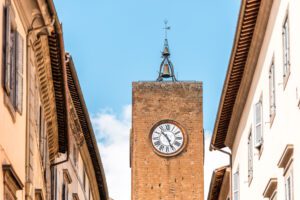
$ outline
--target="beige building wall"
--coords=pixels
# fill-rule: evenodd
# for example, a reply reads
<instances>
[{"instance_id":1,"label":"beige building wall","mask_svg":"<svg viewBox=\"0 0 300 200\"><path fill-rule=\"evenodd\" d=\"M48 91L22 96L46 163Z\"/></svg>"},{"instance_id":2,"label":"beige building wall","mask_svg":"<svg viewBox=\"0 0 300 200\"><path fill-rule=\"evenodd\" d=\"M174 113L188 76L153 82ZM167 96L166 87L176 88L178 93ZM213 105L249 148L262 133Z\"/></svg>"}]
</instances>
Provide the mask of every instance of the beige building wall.
<instances>
[{"instance_id":1,"label":"beige building wall","mask_svg":"<svg viewBox=\"0 0 300 200\"><path fill-rule=\"evenodd\" d=\"M6 23L2 23L0 27L0 44L2 51L0 55L0 81L1 85L0 92L0 199L7 200L44 200L49 199L62 200L66 199L85 200L93 200L108 199L108 193L104 173L98 148L95 142L95 138L74 67L72 62L72 75L68 76L74 85L68 83L66 66L69 61L69 54L65 54L62 37L58 32L62 31L52 1L36 0L0 0L0 22L10 19L11 30L10 35L20 33L22 40L16 37L11 37L10 45L16 54L11 54L10 64L14 67L8 69L16 69L15 73L16 81L9 81L11 86L7 87L6 78L7 67L6 50ZM71 95L67 87L71 87L79 97ZM54 79L55 74L59 76L61 83L57 83ZM56 106L61 106L67 112L63 113ZM11 14L9 18L6 17L8 6ZM63 69L61 74L55 70ZM80 120L76 113L82 114ZM56 91L65 93L56 95ZM57 57L53 58L52 50ZM63 102L66 95L67 103ZM22 66L22 72L17 70ZM54 83L61 88L54 87ZM77 108L74 104L82 106ZM62 96L62 101L58 98ZM51 46L54 42L55 47Z\"/></svg>"},{"instance_id":2,"label":"beige building wall","mask_svg":"<svg viewBox=\"0 0 300 200\"><path fill-rule=\"evenodd\" d=\"M296 189L300 187L300 160L300 150L299 152L300 142L298 132L300 129L300 125L299 121L300 117L300 92L300 59L299 55L300 49L300 28L298 24L300 17L300 2L296 0L274 0L265 36L248 96L237 131L232 150L232 156L233 164L232 168L233 174L239 171L239 199L264 199L264 193L271 178L277 178L277 199L285 199L285 174L284 169L278 166L279 161L283 155L288 144L294 145L294 151L290 168L293 170L293 200L300 199L300 191ZM253 143L253 178L249 180L248 174L248 141L249 133L252 132L253 141L255 138L255 124L254 120L255 104L260 101L262 102L262 117L263 142L260 148L256 148ZM287 15L289 20L290 54L290 74L286 82L284 81L283 70L283 25ZM269 76L269 72L272 62L274 62L275 72L275 85L276 113L274 119L270 118Z\"/></svg>"},{"instance_id":3,"label":"beige building wall","mask_svg":"<svg viewBox=\"0 0 300 200\"><path fill-rule=\"evenodd\" d=\"M7 164L12 166L21 182L23 185L25 182L25 152L26 124L26 117L27 113L25 108L27 103L26 95L24 95L22 101L23 109L21 113L17 112L11 105L9 98L4 88L4 72L3 68L4 58L3 49L0 55L0 61L1 65L0 76L1 85L0 92L0 199L4 198L4 189L3 180L4 176L2 168L2 164ZM12 8L15 12L15 25L18 31L22 36L24 38L26 38L25 29L21 21L20 16L18 12L16 12L16 5L12 1ZM0 21L3 22L5 18L4 8L6 4L6 0L0 0ZM5 26L1 22L0 31L1 35L0 42L1 50L6 42L3 38L4 30ZM27 80L26 76L23 76L23 93L26 94ZM24 199L24 190L17 193L18 199ZM23 70L26 71L27 69L26 63L24 61L23 66ZM23 60L26 60L26 52L24 48ZM25 39L23 45L26 46Z\"/></svg>"}]
</instances>

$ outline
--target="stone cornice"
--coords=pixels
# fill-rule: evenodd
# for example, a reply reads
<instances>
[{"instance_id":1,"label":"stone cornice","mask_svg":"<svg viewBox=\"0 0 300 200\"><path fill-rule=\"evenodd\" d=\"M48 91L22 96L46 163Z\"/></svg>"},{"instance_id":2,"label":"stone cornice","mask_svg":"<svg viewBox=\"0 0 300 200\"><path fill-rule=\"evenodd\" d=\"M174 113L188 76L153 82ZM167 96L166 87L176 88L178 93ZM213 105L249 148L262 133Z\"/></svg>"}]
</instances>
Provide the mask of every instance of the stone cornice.
<instances>
[{"instance_id":1,"label":"stone cornice","mask_svg":"<svg viewBox=\"0 0 300 200\"><path fill-rule=\"evenodd\" d=\"M41 100L43 104L44 113L45 115L45 119L47 123L47 130L49 149L49 157L51 162L54 161L56 153L58 152L58 130L57 117L55 99L54 93L54 89L52 77L51 64L49 52L48 41L47 36L42 36L34 42L33 47L34 48L38 77L40 86Z\"/></svg>"},{"instance_id":2,"label":"stone cornice","mask_svg":"<svg viewBox=\"0 0 300 200\"><path fill-rule=\"evenodd\" d=\"M232 148L238 126L249 92L258 59L263 42L273 2L273 0L243 0L241 3L241 7L235 37L228 68L222 92L215 124L211 144L217 148L223 148L226 146Z\"/></svg>"}]
</instances>

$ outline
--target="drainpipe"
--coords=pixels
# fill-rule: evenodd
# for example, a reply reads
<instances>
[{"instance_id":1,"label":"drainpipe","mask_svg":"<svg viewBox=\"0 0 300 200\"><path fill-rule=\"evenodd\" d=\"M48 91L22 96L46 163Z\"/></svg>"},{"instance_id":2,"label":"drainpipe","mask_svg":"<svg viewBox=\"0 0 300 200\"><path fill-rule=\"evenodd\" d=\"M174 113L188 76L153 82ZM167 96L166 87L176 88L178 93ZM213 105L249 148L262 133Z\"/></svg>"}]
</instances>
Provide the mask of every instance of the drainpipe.
<instances>
[{"instance_id":1,"label":"drainpipe","mask_svg":"<svg viewBox=\"0 0 300 200\"><path fill-rule=\"evenodd\" d=\"M55 173L53 171L55 166L57 166L66 162L69 160L69 153L68 151L66 153L67 155L66 159L63 160L55 163L52 163L50 166L50 170L51 174ZM53 200L57 200L55 199L54 198L54 185L52 180L51 181L51 191L50 189L51 193L50 191L51 195L51 199ZM52 178L52 177L51 175L51 180Z\"/></svg>"},{"instance_id":2,"label":"drainpipe","mask_svg":"<svg viewBox=\"0 0 300 200\"><path fill-rule=\"evenodd\" d=\"M230 163L229 161L230 165L229 163L230 169L230 180L229 187L230 185L229 195L231 200L232 198L232 154L229 152L223 150L217 147L212 144L210 144L210 147L214 150L218 151L225 154L229 156L229 159Z\"/></svg>"}]
</instances>

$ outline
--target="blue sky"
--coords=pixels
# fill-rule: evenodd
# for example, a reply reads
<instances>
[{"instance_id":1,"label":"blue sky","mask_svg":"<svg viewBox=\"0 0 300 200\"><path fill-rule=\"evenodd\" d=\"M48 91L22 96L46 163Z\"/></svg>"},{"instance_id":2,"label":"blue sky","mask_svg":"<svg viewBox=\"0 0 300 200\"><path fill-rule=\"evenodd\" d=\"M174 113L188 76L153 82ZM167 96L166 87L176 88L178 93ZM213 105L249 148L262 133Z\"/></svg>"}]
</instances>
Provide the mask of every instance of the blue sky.
<instances>
[{"instance_id":1,"label":"blue sky","mask_svg":"<svg viewBox=\"0 0 300 200\"><path fill-rule=\"evenodd\" d=\"M172 29L168 35L172 61L179 80L201 80L204 84L204 121L205 129L212 130L223 82L231 51L239 6L239 0L190 0L186 1L176 0L89 0L82 1L76 0L56 1L56 5L60 20L63 24L65 47L73 56L82 88L88 108L91 113L97 112L103 108L110 108L117 112L121 111L122 106L131 103L131 82L141 80L156 80L164 37L163 22L167 18Z\"/></svg>"},{"instance_id":2,"label":"blue sky","mask_svg":"<svg viewBox=\"0 0 300 200\"><path fill-rule=\"evenodd\" d=\"M210 132L212 131L219 102L220 95L228 64L234 36L240 2L239 0L139 0L65 0L61 1L55 0L57 11L63 26L65 46L66 50L72 54L86 102L91 116L99 116L95 120L107 117L107 110L114 121L118 119L120 123L124 122L122 127L129 127L125 115L131 102L131 81L148 80L152 81L157 79L157 73L161 59L164 37L164 20L168 19L171 30L168 35L171 57L177 77L180 81L189 80L203 81L204 87L204 128ZM97 127L100 122L95 124L96 135L101 138L109 132ZM115 198L117 200L127 198Z\"/></svg>"}]
</instances>

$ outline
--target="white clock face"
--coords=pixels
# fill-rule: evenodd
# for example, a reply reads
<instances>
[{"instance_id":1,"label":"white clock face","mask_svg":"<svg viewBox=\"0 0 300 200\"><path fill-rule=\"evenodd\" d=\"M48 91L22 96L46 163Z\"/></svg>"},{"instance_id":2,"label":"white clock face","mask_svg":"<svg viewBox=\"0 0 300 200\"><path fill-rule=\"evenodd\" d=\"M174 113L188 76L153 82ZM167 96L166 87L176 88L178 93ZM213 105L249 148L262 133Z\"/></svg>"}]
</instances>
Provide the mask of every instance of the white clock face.
<instances>
[{"instance_id":1,"label":"white clock face","mask_svg":"<svg viewBox=\"0 0 300 200\"><path fill-rule=\"evenodd\" d=\"M184 144L185 140L184 135L182 131L179 127L172 123L161 123L153 129L151 137L152 144L155 149L160 153L164 155L173 155L180 151L182 148Z\"/></svg>"}]
</instances>

